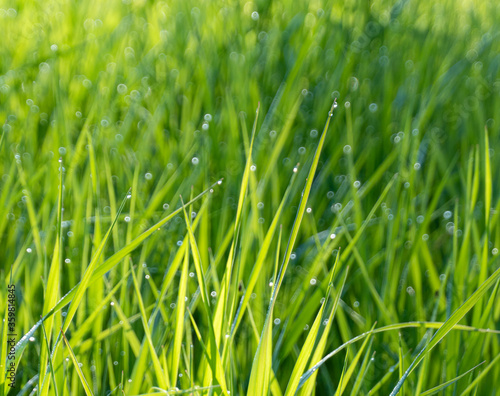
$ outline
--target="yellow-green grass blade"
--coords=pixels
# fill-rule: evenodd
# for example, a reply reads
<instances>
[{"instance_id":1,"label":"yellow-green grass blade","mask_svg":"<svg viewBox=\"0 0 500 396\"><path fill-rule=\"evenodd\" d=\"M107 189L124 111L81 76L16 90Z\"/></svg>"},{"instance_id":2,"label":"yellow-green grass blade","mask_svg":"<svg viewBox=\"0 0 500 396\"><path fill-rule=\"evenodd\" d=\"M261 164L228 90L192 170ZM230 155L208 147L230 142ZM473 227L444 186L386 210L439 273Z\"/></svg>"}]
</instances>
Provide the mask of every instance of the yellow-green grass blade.
<instances>
[{"instance_id":1,"label":"yellow-green grass blade","mask_svg":"<svg viewBox=\"0 0 500 396\"><path fill-rule=\"evenodd\" d=\"M176 381L178 373L181 349L184 333L185 302L185 298L187 294L188 267L189 265L189 250L185 249L184 259L181 277L179 283L178 296L176 308L175 331L170 365L171 369L171 375L172 381Z\"/></svg>"},{"instance_id":2,"label":"yellow-green grass blade","mask_svg":"<svg viewBox=\"0 0 500 396\"><path fill-rule=\"evenodd\" d=\"M217 342L220 342L223 330L223 324L226 313L232 272L233 263L235 256L235 252L238 232L241 220L241 218L250 176L252 161L252 154L260 106L260 102L257 108L253 126L251 139L249 149L248 147L247 159L241 183L237 207L236 217L233 230L233 236L226 265L226 269L224 273L218 300L213 321L215 334Z\"/></svg>"},{"instance_id":3,"label":"yellow-green grass blade","mask_svg":"<svg viewBox=\"0 0 500 396\"><path fill-rule=\"evenodd\" d=\"M342 382L337 390L338 395L341 396L344 392L348 384L365 349L371 339L371 334L365 338L359 350L355 356L347 369L344 374ZM372 330L376 327L376 323L372 326ZM322 351L325 350L323 346ZM312 384L312 381L308 382Z\"/></svg>"},{"instance_id":4,"label":"yellow-green grass blade","mask_svg":"<svg viewBox=\"0 0 500 396\"><path fill-rule=\"evenodd\" d=\"M57 221L57 227L56 225L57 234L54 248L54 252L48 277L47 282L44 299L43 315L46 315L57 301L59 293L62 259L62 229L63 207L63 164L62 159L59 159L59 175ZM53 327L53 317L48 317L45 324L47 332L47 343L42 343L40 355L40 364L39 387L41 395L47 395L48 390L48 386L50 379L45 383L45 379L48 373L47 360L49 352L47 345L50 345Z\"/></svg>"},{"instance_id":5,"label":"yellow-green grass blade","mask_svg":"<svg viewBox=\"0 0 500 396\"><path fill-rule=\"evenodd\" d=\"M194 235L186 209L181 196L182 208L188 232L192 255L198 281L198 285L208 322L209 339L208 340L208 351L210 355L210 359L209 361L213 379L217 381L221 387L222 392L227 395L227 390L226 381L221 359L218 348L218 344L216 338L213 320L212 311L209 300L206 283L198 247Z\"/></svg>"},{"instance_id":6,"label":"yellow-green grass blade","mask_svg":"<svg viewBox=\"0 0 500 396\"><path fill-rule=\"evenodd\" d=\"M438 330L433 336L425 348L423 348L400 379L390 395L391 396L397 395L407 377L416 367L420 363L427 353L429 353L458 323L474 306L483 296L489 288L495 284L500 275L500 268L498 268L486 281L482 283L478 289L462 304Z\"/></svg>"},{"instance_id":7,"label":"yellow-green grass blade","mask_svg":"<svg viewBox=\"0 0 500 396\"><path fill-rule=\"evenodd\" d=\"M163 372L156 350L151 337L151 333L148 324L147 316L140 290L135 273L133 268L131 268L131 273L137 300L139 307L144 330L146 339L149 349L152 360L156 378L160 386L161 387L167 389L170 385L170 381L168 377L168 373ZM131 267L133 265L130 263Z\"/></svg>"},{"instance_id":8,"label":"yellow-green grass blade","mask_svg":"<svg viewBox=\"0 0 500 396\"><path fill-rule=\"evenodd\" d=\"M271 301L265 320L261 337L258 344L251 370L250 379L247 395L268 395L272 369L272 320L275 301ZM277 267L279 260L281 241L281 230L280 230L275 259L275 267ZM275 269L274 284L276 286L276 271Z\"/></svg>"},{"instance_id":9,"label":"yellow-green grass blade","mask_svg":"<svg viewBox=\"0 0 500 396\"><path fill-rule=\"evenodd\" d=\"M347 364L349 356L349 349L347 349L343 367L341 374L340 381L334 396L340 396L341 393L340 393L343 386L346 380L345 381L345 377L347 366Z\"/></svg>"},{"instance_id":10,"label":"yellow-green grass blade","mask_svg":"<svg viewBox=\"0 0 500 396\"><path fill-rule=\"evenodd\" d=\"M314 352L310 360L309 369L313 368L319 360L320 361L326 347L330 331L333 324L333 319L338 307L338 306L347 277L348 269L350 267L347 267L343 282L336 295L324 330L319 341L314 349ZM318 372L317 370L312 373L310 377L302 379L302 374L298 385L296 394L303 395L309 395L313 392Z\"/></svg>"},{"instance_id":11,"label":"yellow-green grass blade","mask_svg":"<svg viewBox=\"0 0 500 396\"><path fill-rule=\"evenodd\" d=\"M282 284L287 267L289 263L291 254L293 249L306 208L308 198L310 194L315 173L319 162L320 156L326 137L331 118L332 118L334 109L337 107L337 103L335 99L328 114L326 123L324 128L313 159L302 195L295 219L293 224L288 243L283 260L283 263L278 274L276 283L272 293L272 300L275 300Z\"/></svg>"},{"instance_id":12,"label":"yellow-green grass blade","mask_svg":"<svg viewBox=\"0 0 500 396\"><path fill-rule=\"evenodd\" d=\"M42 326L43 334L47 349L48 353L48 358L49 362L50 372L53 383L54 389L56 396L58 396L57 382L56 381L54 371L54 366L52 361L52 357L50 355L50 351L49 340L43 323L42 321Z\"/></svg>"},{"instance_id":13,"label":"yellow-green grass blade","mask_svg":"<svg viewBox=\"0 0 500 396\"><path fill-rule=\"evenodd\" d=\"M258 395L267 395L269 386L270 373L272 360L272 320L274 303L271 303L265 321L264 326L253 362L251 371L249 384L247 392L247 396Z\"/></svg>"},{"instance_id":14,"label":"yellow-green grass blade","mask_svg":"<svg viewBox=\"0 0 500 396\"><path fill-rule=\"evenodd\" d=\"M93 393L79 365L79 363L62 329L61 330L61 334L64 341L68 349L68 352L73 363L76 371L83 387L86 395L89 396L93 396Z\"/></svg>"},{"instance_id":15,"label":"yellow-green grass blade","mask_svg":"<svg viewBox=\"0 0 500 396\"><path fill-rule=\"evenodd\" d=\"M438 393L459 380L471 372L484 363L486 362L484 361L477 365L460 375L451 380L437 386L422 393L421 392L421 396L429 396Z\"/></svg>"},{"instance_id":16,"label":"yellow-green grass blade","mask_svg":"<svg viewBox=\"0 0 500 396\"><path fill-rule=\"evenodd\" d=\"M339 261L339 253L337 253L335 264L330 276L325 299L322 304L311 327L304 343L301 348L300 352L291 375L285 392L285 396L295 395L302 385L301 380L302 375L309 361L314 362L317 353L322 354L321 348L325 345L321 345L323 340L325 341L331 327L331 320L337 307L347 276L347 271L340 288L336 295L329 315L327 323L318 343L317 339L323 320L324 310L328 303L331 291L333 287L333 280Z\"/></svg>"},{"instance_id":17,"label":"yellow-green grass blade","mask_svg":"<svg viewBox=\"0 0 500 396\"><path fill-rule=\"evenodd\" d=\"M369 346L365 354L365 357L362 364L351 392L351 396L355 396L359 394L365 375L368 371L371 364L374 361L376 352L371 353L372 346L373 342L373 337L370 342Z\"/></svg>"},{"instance_id":18,"label":"yellow-green grass blade","mask_svg":"<svg viewBox=\"0 0 500 396\"><path fill-rule=\"evenodd\" d=\"M240 324L255 287L264 264L272 242L273 237L280 219L281 215L291 193L293 184L296 178L297 172L298 171L294 170L292 177L281 202L265 237L260 249L251 273L250 278L246 287L245 293L238 309L231 331L231 337L236 332ZM275 278L273 282L277 282Z\"/></svg>"}]
</instances>

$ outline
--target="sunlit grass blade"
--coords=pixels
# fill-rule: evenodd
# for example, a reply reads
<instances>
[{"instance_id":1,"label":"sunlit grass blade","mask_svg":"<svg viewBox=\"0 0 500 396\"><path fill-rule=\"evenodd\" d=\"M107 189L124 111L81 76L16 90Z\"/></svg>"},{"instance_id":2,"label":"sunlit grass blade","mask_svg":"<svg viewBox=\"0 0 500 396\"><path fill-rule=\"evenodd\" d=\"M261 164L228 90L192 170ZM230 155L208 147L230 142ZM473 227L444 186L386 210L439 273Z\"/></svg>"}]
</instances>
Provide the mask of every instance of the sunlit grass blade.
<instances>
[{"instance_id":1,"label":"sunlit grass blade","mask_svg":"<svg viewBox=\"0 0 500 396\"><path fill-rule=\"evenodd\" d=\"M141 317L145 335L149 349L152 360L155 373L158 383L162 388L166 389L170 387L170 381L167 373L163 371L151 336L151 332L149 328L148 323L147 316L142 298L141 293L137 279L133 268L131 266L131 272L135 291L141 315ZM132 263L129 264L132 266Z\"/></svg>"},{"instance_id":2,"label":"sunlit grass blade","mask_svg":"<svg viewBox=\"0 0 500 396\"><path fill-rule=\"evenodd\" d=\"M336 391L334 396L339 396L341 395L341 391L345 383L345 377L347 366L349 355L349 347L346 352L346 356L345 356L343 368L341 374L340 381L339 379L339 384Z\"/></svg>"},{"instance_id":3,"label":"sunlit grass blade","mask_svg":"<svg viewBox=\"0 0 500 396\"><path fill-rule=\"evenodd\" d=\"M252 154L260 107L260 102L257 108L252 130L252 133L245 166L242 178L237 207L236 212L236 218L234 223L233 236L222 281L218 302L215 309L215 313L213 321L216 340L219 342L223 331L223 324L226 313L228 301L228 296L232 274L234 257L235 253L238 232L241 221L241 217L246 196L252 164Z\"/></svg>"},{"instance_id":4,"label":"sunlit grass blade","mask_svg":"<svg viewBox=\"0 0 500 396\"><path fill-rule=\"evenodd\" d=\"M185 303L185 299L187 292L188 266L189 266L189 251L187 248L185 251L181 276L179 283L178 296L176 308L175 332L170 364L171 370L171 377L174 382L177 377L181 351L181 347L183 339L184 331Z\"/></svg>"},{"instance_id":5,"label":"sunlit grass blade","mask_svg":"<svg viewBox=\"0 0 500 396\"><path fill-rule=\"evenodd\" d=\"M59 175L58 198L57 214L56 237L53 256L47 281L44 299L44 304L43 315L47 314L57 301L59 294L59 290L62 262L62 232L63 210L63 164L62 159L59 159ZM46 330L47 342L41 344L40 361L40 366L39 387L41 395L47 395L50 377L45 381L48 374L46 370L47 366L47 362L49 351L48 344L49 346L52 337L53 323L53 318L49 317L46 321L45 326Z\"/></svg>"},{"instance_id":6,"label":"sunlit grass blade","mask_svg":"<svg viewBox=\"0 0 500 396\"><path fill-rule=\"evenodd\" d=\"M222 365L221 357L219 353L215 332L212 314L212 310L210 306L209 298L199 250L194 235L188 215L186 211L186 207L181 196L182 208L188 233L192 256L196 271L198 281L198 285L208 323L209 338L207 347L210 355L210 359L209 361L213 379L217 381L221 387L222 392L227 395L227 388L225 374Z\"/></svg>"},{"instance_id":7,"label":"sunlit grass blade","mask_svg":"<svg viewBox=\"0 0 500 396\"><path fill-rule=\"evenodd\" d=\"M286 391L285 396L298 394L297 390L301 390L300 394L310 394L311 388L305 389L300 389L306 384L306 380L301 378L308 363L312 365L321 357L333 322L333 318L338 306L339 301L347 278L348 271L347 269L343 280L334 297L334 300L327 319L323 319L324 311L329 301L333 286L333 280L339 264L340 253L338 253L330 277L324 302L319 310L302 347L289 380ZM324 325L323 320L327 321L320 338L318 339L321 325ZM311 385L314 385L314 379L311 380Z\"/></svg>"},{"instance_id":8,"label":"sunlit grass blade","mask_svg":"<svg viewBox=\"0 0 500 396\"><path fill-rule=\"evenodd\" d=\"M315 153L308 175L294 222L291 231L288 243L283 260L283 263L278 274L276 283L272 293L272 300L274 301L277 296L284 278L285 273L292 253L299 230L306 208L307 203L311 190L315 173L319 162L320 156L326 137L331 118L332 118L334 110L337 106L336 98L335 99L328 114L326 123Z\"/></svg>"},{"instance_id":9,"label":"sunlit grass blade","mask_svg":"<svg viewBox=\"0 0 500 396\"><path fill-rule=\"evenodd\" d=\"M86 395L89 396L93 396L93 393L81 369L78 361L62 329L61 330L61 334L65 344L68 348L68 352L73 363L76 371L83 387Z\"/></svg>"},{"instance_id":10,"label":"sunlit grass blade","mask_svg":"<svg viewBox=\"0 0 500 396\"><path fill-rule=\"evenodd\" d=\"M43 335L47 349L48 353L48 358L50 370L51 377L53 382L53 385L56 396L58 396L57 383L55 377L54 371L54 367L50 353L50 349L49 340L43 323L42 321L42 325Z\"/></svg>"},{"instance_id":11,"label":"sunlit grass blade","mask_svg":"<svg viewBox=\"0 0 500 396\"><path fill-rule=\"evenodd\" d=\"M337 390L338 396L341 396L344 392L350 380L359 361L366 347L371 339L371 335L368 335L363 342L360 348L352 360L349 366L343 375L342 382ZM376 327L376 322L372 327L372 331Z\"/></svg>"}]
</instances>

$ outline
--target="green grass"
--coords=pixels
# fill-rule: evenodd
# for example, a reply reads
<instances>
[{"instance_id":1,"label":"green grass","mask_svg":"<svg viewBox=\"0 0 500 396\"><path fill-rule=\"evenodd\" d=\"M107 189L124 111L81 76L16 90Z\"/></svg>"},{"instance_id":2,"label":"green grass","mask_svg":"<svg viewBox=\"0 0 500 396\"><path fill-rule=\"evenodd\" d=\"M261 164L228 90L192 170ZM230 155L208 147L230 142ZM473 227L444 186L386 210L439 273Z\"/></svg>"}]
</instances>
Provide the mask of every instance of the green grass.
<instances>
[{"instance_id":1,"label":"green grass","mask_svg":"<svg viewBox=\"0 0 500 396\"><path fill-rule=\"evenodd\" d=\"M249 395L497 395L500 388L500 305L498 301L500 232L498 108L500 104L500 7L493 1L291 1L228 2L224 1L2 1L0 7L3 40L0 49L0 279L0 314L7 319L7 284L16 284L17 382L11 391L6 380L7 325L0 323L0 396L7 395Z\"/></svg>"}]
</instances>

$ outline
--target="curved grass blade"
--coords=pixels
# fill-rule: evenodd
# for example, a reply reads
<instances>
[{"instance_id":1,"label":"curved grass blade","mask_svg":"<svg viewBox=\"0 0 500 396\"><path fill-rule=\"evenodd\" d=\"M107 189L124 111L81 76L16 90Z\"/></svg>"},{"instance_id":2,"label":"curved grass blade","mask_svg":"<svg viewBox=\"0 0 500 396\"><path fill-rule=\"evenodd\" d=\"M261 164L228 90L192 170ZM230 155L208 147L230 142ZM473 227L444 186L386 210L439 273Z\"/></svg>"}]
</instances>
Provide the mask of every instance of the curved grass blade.
<instances>
[{"instance_id":1,"label":"curved grass blade","mask_svg":"<svg viewBox=\"0 0 500 396\"><path fill-rule=\"evenodd\" d=\"M400 379L389 396L393 396L397 395L403 384L408 376L422 360L425 356L428 353L444 338L448 332L452 330L458 323L475 305L490 287L494 285L500 276L500 268L498 268L486 281L482 283L480 287L462 304L438 330L433 336L427 345L420 352Z\"/></svg>"},{"instance_id":2,"label":"curved grass blade","mask_svg":"<svg viewBox=\"0 0 500 396\"><path fill-rule=\"evenodd\" d=\"M437 329L441 328L446 322L405 322L385 326L365 332L353 338L341 345L321 359L316 365L311 368L303 375L303 379L305 380L310 377L312 373L316 370L329 359L350 345L365 338L370 335L390 331L399 330L405 328ZM460 325L456 324L451 330L461 331L476 332L500 334L500 330L496 330L482 329L464 325Z\"/></svg>"}]
</instances>

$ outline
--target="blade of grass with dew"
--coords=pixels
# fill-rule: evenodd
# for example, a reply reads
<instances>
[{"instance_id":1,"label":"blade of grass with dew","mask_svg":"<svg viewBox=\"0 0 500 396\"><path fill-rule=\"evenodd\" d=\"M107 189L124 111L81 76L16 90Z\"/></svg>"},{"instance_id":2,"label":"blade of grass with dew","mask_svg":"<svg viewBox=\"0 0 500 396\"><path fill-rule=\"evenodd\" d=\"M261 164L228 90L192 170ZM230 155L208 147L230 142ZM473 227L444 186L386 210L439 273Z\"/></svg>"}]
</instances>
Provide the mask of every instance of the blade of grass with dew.
<instances>
[{"instance_id":1,"label":"blade of grass with dew","mask_svg":"<svg viewBox=\"0 0 500 396\"><path fill-rule=\"evenodd\" d=\"M281 202L265 237L258 254L251 272L249 281L246 287L245 293L235 316L231 331L232 336L235 334L243 318L246 309L264 264L272 242L273 237L280 219L283 210L292 190L292 186L296 178L297 172L294 172Z\"/></svg>"},{"instance_id":2,"label":"blade of grass with dew","mask_svg":"<svg viewBox=\"0 0 500 396\"><path fill-rule=\"evenodd\" d=\"M272 322L274 308L275 304L275 300L271 300L265 320L263 329L258 344L251 370L249 384L247 392L247 396L258 395L268 395L270 385L270 381L272 369ZM280 253L281 241L279 237L277 245L275 257L275 267L278 267ZM276 287L276 272L275 270L274 283L274 287ZM280 238L281 236L281 229L280 231Z\"/></svg>"},{"instance_id":3,"label":"blade of grass with dew","mask_svg":"<svg viewBox=\"0 0 500 396\"><path fill-rule=\"evenodd\" d=\"M339 396L343 394L351 378L362 355L372 337L373 333L366 337L363 343L347 369L344 376L342 385L338 388ZM376 327L376 321L372 327L372 330Z\"/></svg>"},{"instance_id":4,"label":"blade of grass with dew","mask_svg":"<svg viewBox=\"0 0 500 396\"><path fill-rule=\"evenodd\" d=\"M281 286L291 255L306 208L307 203L311 190L315 173L318 165L320 156L326 137L328 129L334 110L337 106L336 98L335 99L328 114L326 123L315 153L302 194L298 210L293 224L288 243L283 260L283 263L278 274L277 281L272 293L272 300L275 300Z\"/></svg>"},{"instance_id":5,"label":"blade of grass with dew","mask_svg":"<svg viewBox=\"0 0 500 396\"><path fill-rule=\"evenodd\" d=\"M218 348L210 303L206 285L200 256L198 248L186 209L181 197L182 208L188 232L192 255L196 271L202 300L208 322L209 339L208 342L208 350L210 354L210 368L212 372L213 379L218 381L218 382L224 395L228 395L225 376Z\"/></svg>"},{"instance_id":6,"label":"blade of grass with dew","mask_svg":"<svg viewBox=\"0 0 500 396\"><path fill-rule=\"evenodd\" d=\"M57 214L56 237L53 256L50 269L45 292L44 301L43 315L47 314L58 299L62 262L62 229L63 207L63 164L62 157L59 161L59 182L58 201ZM48 395L48 386L50 382L50 378L46 379L48 372L47 362L49 351L48 346L52 338L53 324L53 318L51 317L46 320L46 326L48 341L41 344L38 390L40 388L40 395ZM45 389L45 380L47 386Z\"/></svg>"},{"instance_id":7,"label":"blade of grass with dew","mask_svg":"<svg viewBox=\"0 0 500 396\"><path fill-rule=\"evenodd\" d=\"M300 379L309 361L314 361L316 352L321 349L323 338L325 341L332 324L329 320L318 342L318 335L320 331L320 326L322 325L324 312L329 301L331 292L333 288L333 281L339 262L339 254L338 252L329 280L324 302L322 304L310 329L305 341L300 350L299 356L296 361L285 392L285 396L295 395L300 387ZM337 307L347 276L347 270L338 292L336 293L332 307L329 315L329 319L332 319Z\"/></svg>"},{"instance_id":8,"label":"blade of grass with dew","mask_svg":"<svg viewBox=\"0 0 500 396\"><path fill-rule=\"evenodd\" d=\"M344 376L345 377L349 355L349 347L346 351L346 355L344 361L343 370L342 368L341 376L339 382L339 384L335 393L334 396L340 396L340 391L343 387L345 380Z\"/></svg>"},{"instance_id":9,"label":"blade of grass with dew","mask_svg":"<svg viewBox=\"0 0 500 396\"><path fill-rule=\"evenodd\" d=\"M73 363L76 371L87 396L93 396L93 393L79 365L79 363L64 333L61 328L61 331L62 337L68 349L68 352Z\"/></svg>"},{"instance_id":10,"label":"blade of grass with dew","mask_svg":"<svg viewBox=\"0 0 500 396\"><path fill-rule=\"evenodd\" d=\"M261 337L253 362L250 377L250 382L247 395L266 395L267 391L268 383L264 382L266 369L269 363L266 359L265 351L271 348L272 338L270 333L271 329L270 324L276 298L283 280L298 233L305 210L322 149L333 112L337 105L335 99L328 114L325 126L309 171L305 187L302 195L297 213L291 232L282 264L272 291L271 301L266 316L264 326Z\"/></svg>"},{"instance_id":11,"label":"blade of grass with dew","mask_svg":"<svg viewBox=\"0 0 500 396\"><path fill-rule=\"evenodd\" d=\"M388 325L368 331L357 336L344 343L331 352L326 355L315 365L308 370L302 377L306 379L323 364L329 359L350 345L367 337L372 334L383 333L389 331L393 331L408 328L441 329L446 322L403 322L405 323L400 323ZM491 333L500 334L500 330L481 329L469 326L456 324L452 329L457 331L476 332Z\"/></svg>"},{"instance_id":12,"label":"blade of grass with dew","mask_svg":"<svg viewBox=\"0 0 500 396\"><path fill-rule=\"evenodd\" d=\"M475 305L483 296L489 288L495 284L498 278L500 278L500 268L498 268L486 281L482 283L478 289L462 304L438 330L431 339L424 349L423 348L400 379L389 396L393 396L397 395L408 375L412 372L425 356L428 353L445 337L447 333L455 327L458 323Z\"/></svg>"},{"instance_id":13,"label":"blade of grass with dew","mask_svg":"<svg viewBox=\"0 0 500 396\"><path fill-rule=\"evenodd\" d=\"M184 333L185 300L187 293L188 270L189 262L189 250L185 249L182 272L179 283L178 296L176 308L175 331L170 363L171 371L170 377L174 380L177 379L179 360Z\"/></svg>"},{"instance_id":14,"label":"blade of grass with dew","mask_svg":"<svg viewBox=\"0 0 500 396\"><path fill-rule=\"evenodd\" d=\"M485 126L484 143L484 196L485 234L483 238L483 248L481 254L480 270L478 284L483 283L486 279L488 271L488 259L490 235L490 226L489 228L491 213L492 185L492 181L489 145L488 132ZM481 315L482 309L482 304L478 304L476 308L473 311L473 324L477 324Z\"/></svg>"},{"instance_id":15,"label":"blade of grass with dew","mask_svg":"<svg viewBox=\"0 0 500 396\"><path fill-rule=\"evenodd\" d=\"M365 357L360 368L360 370L357 376L350 395L355 396L360 393L360 389L363 383L365 376L374 360L376 352L371 353L373 341L373 338L372 338L365 354Z\"/></svg>"},{"instance_id":16,"label":"blade of grass with dew","mask_svg":"<svg viewBox=\"0 0 500 396\"><path fill-rule=\"evenodd\" d=\"M228 257L219 295L218 302L215 309L214 319L213 319L215 335L217 343L219 343L222 336L224 319L226 314L227 304L232 272L233 263L235 254L237 234L241 220L242 212L248 186L249 176L251 171L252 161L252 154L254 142L260 107L260 102L257 108L254 122L252 130L252 134L249 149L248 147L247 159L242 179L237 207L236 217L233 232L233 237Z\"/></svg>"}]
</instances>

